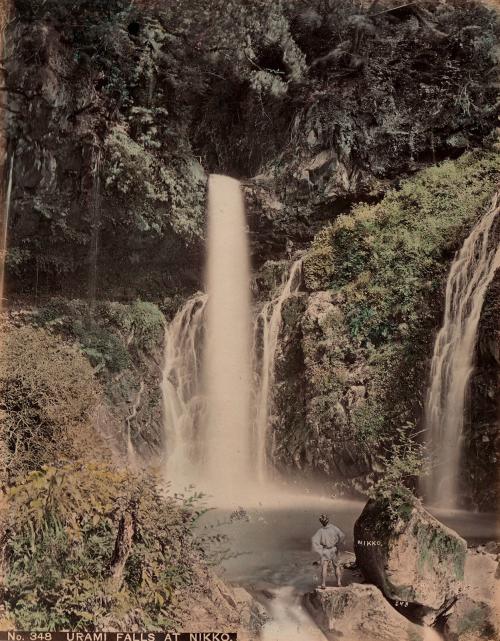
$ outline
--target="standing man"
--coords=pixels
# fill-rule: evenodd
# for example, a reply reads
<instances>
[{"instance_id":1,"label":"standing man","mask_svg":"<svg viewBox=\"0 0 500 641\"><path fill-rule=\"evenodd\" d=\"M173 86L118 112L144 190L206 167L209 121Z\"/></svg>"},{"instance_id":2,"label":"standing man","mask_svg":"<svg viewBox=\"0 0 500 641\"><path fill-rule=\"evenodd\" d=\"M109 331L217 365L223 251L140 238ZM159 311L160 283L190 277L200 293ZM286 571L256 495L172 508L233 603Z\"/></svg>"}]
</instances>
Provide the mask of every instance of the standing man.
<instances>
[{"instance_id":1,"label":"standing man","mask_svg":"<svg viewBox=\"0 0 500 641\"><path fill-rule=\"evenodd\" d=\"M316 532L312 538L312 549L320 555L322 579L321 589L326 588L326 581L329 563L331 563L335 571L338 587L341 587L342 567L338 558L338 547L345 541L345 535L339 528L334 525L329 523L329 518L325 514L321 514L319 520L322 527Z\"/></svg>"}]
</instances>

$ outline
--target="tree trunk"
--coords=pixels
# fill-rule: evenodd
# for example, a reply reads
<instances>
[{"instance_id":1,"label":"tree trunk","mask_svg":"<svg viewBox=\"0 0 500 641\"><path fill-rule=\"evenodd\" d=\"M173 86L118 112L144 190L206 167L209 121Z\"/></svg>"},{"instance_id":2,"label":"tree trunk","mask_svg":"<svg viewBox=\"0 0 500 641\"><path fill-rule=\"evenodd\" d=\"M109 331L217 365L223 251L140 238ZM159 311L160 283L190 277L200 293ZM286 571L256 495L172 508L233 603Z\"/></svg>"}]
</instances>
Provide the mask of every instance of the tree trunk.
<instances>
[{"instance_id":1,"label":"tree trunk","mask_svg":"<svg viewBox=\"0 0 500 641\"><path fill-rule=\"evenodd\" d=\"M119 590L123 582L123 575L125 566L133 546L134 522L134 516L130 506L122 515L120 519L114 551L110 567L110 586L112 590Z\"/></svg>"}]
</instances>

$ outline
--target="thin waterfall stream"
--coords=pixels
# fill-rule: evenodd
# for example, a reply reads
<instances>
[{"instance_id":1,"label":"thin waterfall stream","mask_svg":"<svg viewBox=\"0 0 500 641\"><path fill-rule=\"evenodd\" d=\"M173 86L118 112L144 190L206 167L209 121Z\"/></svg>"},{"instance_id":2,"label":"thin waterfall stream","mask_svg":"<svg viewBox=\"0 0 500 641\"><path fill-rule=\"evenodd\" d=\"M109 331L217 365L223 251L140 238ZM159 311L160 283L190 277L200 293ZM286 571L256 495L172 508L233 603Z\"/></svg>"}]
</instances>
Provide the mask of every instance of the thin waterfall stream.
<instances>
[{"instance_id":1,"label":"thin waterfall stream","mask_svg":"<svg viewBox=\"0 0 500 641\"><path fill-rule=\"evenodd\" d=\"M189 300L178 312L172 321L166 328L162 392L163 400L165 435L168 451L166 464L169 478L181 489L196 481L196 475L200 437L199 430L205 404L203 399L201 387L201 350L204 328L204 319L207 297L203 294L198 294Z\"/></svg>"},{"instance_id":2,"label":"thin waterfall stream","mask_svg":"<svg viewBox=\"0 0 500 641\"><path fill-rule=\"evenodd\" d=\"M10 159L8 176L4 202L2 203L3 207L3 215L0 243L0 310L3 308L5 291L5 271L6 257L8 242L8 236L9 218L12 193L13 180L14 154L12 154Z\"/></svg>"},{"instance_id":3,"label":"thin waterfall stream","mask_svg":"<svg viewBox=\"0 0 500 641\"><path fill-rule=\"evenodd\" d=\"M259 364L258 360L256 366L258 370L258 385L256 393L255 442L256 476L259 481L264 481L267 476L268 467L267 454L267 442L268 430L272 405L272 392L275 374L275 361L280 329L282 324L282 310L284 302L300 288L302 276L302 260L300 259L293 263L287 279L276 297L266 303L256 320L256 335L261 328L262 338L262 353Z\"/></svg>"},{"instance_id":4,"label":"thin waterfall stream","mask_svg":"<svg viewBox=\"0 0 500 641\"><path fill-rule=\"evenodd\" d=\"M500 265L500 247L492 238L494 227L499 219L500 208L498 193L494 198L489 210L476 225L455 257L449 273L446 288L444 321L435 342L426 408L426 421L429 453L436 463L426 485L426 494L430 503L444 507L453 508L457 506L458 496L458 480L462 447L465 403L469 380L473 370L473 361L479 321L487 289Z\"/></svg>"}]
</instances>

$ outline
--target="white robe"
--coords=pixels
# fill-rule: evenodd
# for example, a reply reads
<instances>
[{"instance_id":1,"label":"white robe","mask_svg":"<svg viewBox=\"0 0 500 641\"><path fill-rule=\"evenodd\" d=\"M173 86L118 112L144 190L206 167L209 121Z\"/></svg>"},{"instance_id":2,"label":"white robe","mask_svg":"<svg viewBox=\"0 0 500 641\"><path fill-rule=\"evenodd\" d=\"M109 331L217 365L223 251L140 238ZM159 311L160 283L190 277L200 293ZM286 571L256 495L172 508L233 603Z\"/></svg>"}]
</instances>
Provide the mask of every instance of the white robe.
<instances>
[{"instance_id":1,"label":"white robe","mask_svg":"<svg viewBox=\"0 0 500 641\"><path fill-rule=\"evenodd\" d=\"M345 539L345 535L339 528L332 524L328 524L317 531L312 538L312 550L319 554L322 561L325 560L336 562L337 558L338 547Z\"/></svg>"}]
</instances>

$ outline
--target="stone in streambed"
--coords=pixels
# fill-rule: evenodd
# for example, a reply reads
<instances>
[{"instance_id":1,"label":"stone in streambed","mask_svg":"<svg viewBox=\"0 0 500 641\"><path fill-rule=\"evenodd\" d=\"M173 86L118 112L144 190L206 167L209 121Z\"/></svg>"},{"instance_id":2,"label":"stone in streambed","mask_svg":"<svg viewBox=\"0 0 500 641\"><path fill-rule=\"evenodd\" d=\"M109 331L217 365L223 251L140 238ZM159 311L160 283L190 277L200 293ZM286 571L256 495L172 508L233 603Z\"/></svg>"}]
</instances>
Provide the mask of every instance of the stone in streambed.
<instances>
[{"instance_id":1,"label":"stone in streambed","mask_svg":"<svg viewBox=\"0 0 500 641\"><path fill-rule=\"evenodd\" d=\"M422 639L422 629L417 626L400 614L388 603L379 589L375 585L361 584L352 584L346 587L319 589L305 595L305 606L317 624L329 640L354 641L416 641Z\"/></svg>"},{"instance_id":2,"label":"stone in streambed","mask_svg":"<svg viewBox=\"0 0 500 641\"><path fill-rule=\"evenodd\" d=\"M450 611L443 629L443 634L446 641L476 641L480 639L491 640L498 639L498 616L495 612L493 605L480 601L475 600L466 595L461 595Z\"/></svg>"},{"instance_id":3,"label":"stone in streambed","mask_svg":"<svg viewBox=\"0 0 500 641\"><path fill-rule=\"evenodd\" d=\"M391 518L386 501L372 501L368 502L354 526L354 544L357 562L366 579L379 587L389 600L408 602L414 616L426 624L431 624L454 603L463 585L466 543L458 534L438 521L416 501L404 505L396 518Z\"/></svg>"},{"instance_id":4,"label":"stone in streambed","mask_svg":"<svg viewBox=\"0 0 500 641\"><path fill-rule=\"evenodd\" d=\"M464 584L463 590L455 604L446 613L443 634L446 641L476 641L480 639L488 639L492 641L500 638L500 613L498 607L498 595L499 583L496 577L497 561L495 555L482 552L478 549L469 549L466 558Z\"/></svg>"}]
</instances>

